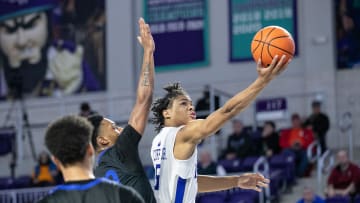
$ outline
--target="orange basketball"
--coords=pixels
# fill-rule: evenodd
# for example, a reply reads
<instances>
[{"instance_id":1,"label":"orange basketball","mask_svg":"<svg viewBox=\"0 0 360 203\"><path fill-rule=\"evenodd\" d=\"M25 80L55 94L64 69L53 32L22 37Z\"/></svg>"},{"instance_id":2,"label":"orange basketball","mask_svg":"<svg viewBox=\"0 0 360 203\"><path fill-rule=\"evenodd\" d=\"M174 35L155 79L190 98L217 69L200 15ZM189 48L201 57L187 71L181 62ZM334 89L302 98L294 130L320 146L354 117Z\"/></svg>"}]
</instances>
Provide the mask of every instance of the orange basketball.
<instances>
[{"instance_id":1,"label":"orange basketball","mask_svg":"<svg viewBox=\"0 0 360 203\"><path fill-rule=\"evenodd\" d=\"M260 57L263 67L268 67L271 63L273 58L277 54L280 58L282 55L286 55L285 63L294 56L295 50L295 44L293 39L290 33L285 29L281 27L277 26L267 26L258 31L255 35L252 41L251 46L251 50L254 60L257 62Z\"/></svg>"}]
</instances>

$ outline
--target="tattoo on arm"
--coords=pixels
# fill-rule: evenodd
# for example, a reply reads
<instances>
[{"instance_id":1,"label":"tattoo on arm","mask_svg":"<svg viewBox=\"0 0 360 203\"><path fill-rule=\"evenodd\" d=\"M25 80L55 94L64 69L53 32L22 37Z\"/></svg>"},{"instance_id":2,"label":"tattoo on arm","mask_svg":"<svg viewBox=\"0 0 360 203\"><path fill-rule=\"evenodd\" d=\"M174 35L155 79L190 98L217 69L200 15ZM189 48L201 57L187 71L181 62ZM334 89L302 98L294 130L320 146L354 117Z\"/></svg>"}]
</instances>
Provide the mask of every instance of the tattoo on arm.
<instances>
[{"instance_id":1,"label":"tattoo on arm","mask_svg":"<svg viewBox=\"0 0 360 203\"><path fill-rule=\"evenodd\" d=\"M145 86L150 86L149 79L149 64L148 62L145 66L145 69L143 73L143 80L142 85Z\"/></svg>"}]
</instances>

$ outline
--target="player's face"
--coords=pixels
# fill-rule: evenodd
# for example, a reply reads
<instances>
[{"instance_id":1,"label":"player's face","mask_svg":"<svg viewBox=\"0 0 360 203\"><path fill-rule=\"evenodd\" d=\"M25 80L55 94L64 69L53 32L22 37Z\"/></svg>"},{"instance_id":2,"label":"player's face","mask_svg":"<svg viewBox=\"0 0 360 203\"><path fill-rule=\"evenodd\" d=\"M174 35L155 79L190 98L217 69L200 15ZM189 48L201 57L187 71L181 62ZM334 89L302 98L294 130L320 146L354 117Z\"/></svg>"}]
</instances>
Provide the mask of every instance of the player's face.
<instances>
[{"instance_id":1,"label":"player's face","mask_svg":"<svg viewBox=\"0 0 360 203\"><path fill-rule=\"evenodd\" d=\"M194 106L193 106L191 98L187 95L180 95L174 99L172 105L170 109L168 109L170 120L172 120L172 123L176 124L178 126L182 125L186 125L189 121L196 119L196 115Z\"/></svg>"},{"instance_id":2,"label":"player's face","mask_svg":"<svg viewBox=\"0 0 360 203\"><path fill-rule=\"evenodd\" d=\"M23 60L27 61L31 64L35 64L39 62L41 58L41 49L45 44L47 40L48 31L47 30L47 17L44 11L38 13L34 13L18 17L0 22L0 47L2 51L8 59L9 63L12 68L18 68Z\"/></svg>"},{"instance_id":3,"label":"player's face","mask_svg":"<svg viewBox=\"0 0 360 203\"><path fill-rule=\"evenodd\" d=\"M101 134L109 143L108 144L109 147L114 145L118 137L122 131L123 130L121 127L117 126L115 122L109 119L106 118L105 117L101 123L101 129L102 127Z\"/></svg>"}]
</instances>

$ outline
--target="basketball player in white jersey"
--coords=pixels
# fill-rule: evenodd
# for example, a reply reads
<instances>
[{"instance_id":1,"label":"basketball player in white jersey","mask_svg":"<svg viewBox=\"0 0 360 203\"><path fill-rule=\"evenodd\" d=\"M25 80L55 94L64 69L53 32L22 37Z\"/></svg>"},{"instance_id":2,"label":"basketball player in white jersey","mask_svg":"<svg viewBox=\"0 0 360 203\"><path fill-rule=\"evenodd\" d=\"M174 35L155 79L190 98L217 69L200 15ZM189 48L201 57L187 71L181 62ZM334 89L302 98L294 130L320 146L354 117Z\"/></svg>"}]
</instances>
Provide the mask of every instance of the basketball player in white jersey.
<instances>
[{"instance_id":1,"label":"basketball player in white jersey","mask_svg":"<svg viewBox=\"0 0 360 203\"><path fill-rule=\"evenodd\" d=\"M237 187L245 189L252 189L260 192L262 187L268 187L269 180L265 178L260 174L250 173L237 176L218 177L197 175L197 146L199 142L216 132L229 120L246 108L276 75L280 74L287 66L289 62L285 63L285 55L280 58L276 55L271 64L266 68L261 66L260 60L257 66L258 77L250 86L227 101L224 106L220 108L211 114L204 120L196 120L195 109L189 96L178 82L163 88L168 92L165 96L156 100L153 105L152 109L154 116L153 123L157 125L157 130L159 133L152 142L151 155L155 170L155 193L158 203L194 203L197 192L210 192L229 189Z\"/></svg>"}]
</instances>

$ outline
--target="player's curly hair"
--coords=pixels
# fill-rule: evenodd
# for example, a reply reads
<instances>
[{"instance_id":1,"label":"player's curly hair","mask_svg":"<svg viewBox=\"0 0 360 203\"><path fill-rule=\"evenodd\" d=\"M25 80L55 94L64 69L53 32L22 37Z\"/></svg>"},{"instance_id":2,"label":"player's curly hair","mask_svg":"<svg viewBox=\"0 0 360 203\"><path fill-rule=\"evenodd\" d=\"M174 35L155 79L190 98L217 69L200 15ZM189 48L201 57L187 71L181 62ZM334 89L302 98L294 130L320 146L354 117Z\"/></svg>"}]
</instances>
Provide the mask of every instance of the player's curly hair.
<instances>
[{"instance_id":1,"label":"player's curly hair","mask_svg":"<svg viewBox=\"0 0 360 203\"><path fill-rule=\"evenodd\" d=\"M151 110L153 113L153 117L150 122L156 125L155 130L158 132L164 127L164 123L165 119L162 113L163 111L164 110L172 106L173 102L173 100L177 97L181 95L187 95L186 91L181 87L180 83L176 82L177 83L173 83L166 85L163 89L167 92L165 96L161 98L157 98L153 104Z\"/></svg>"}]
</instances>

